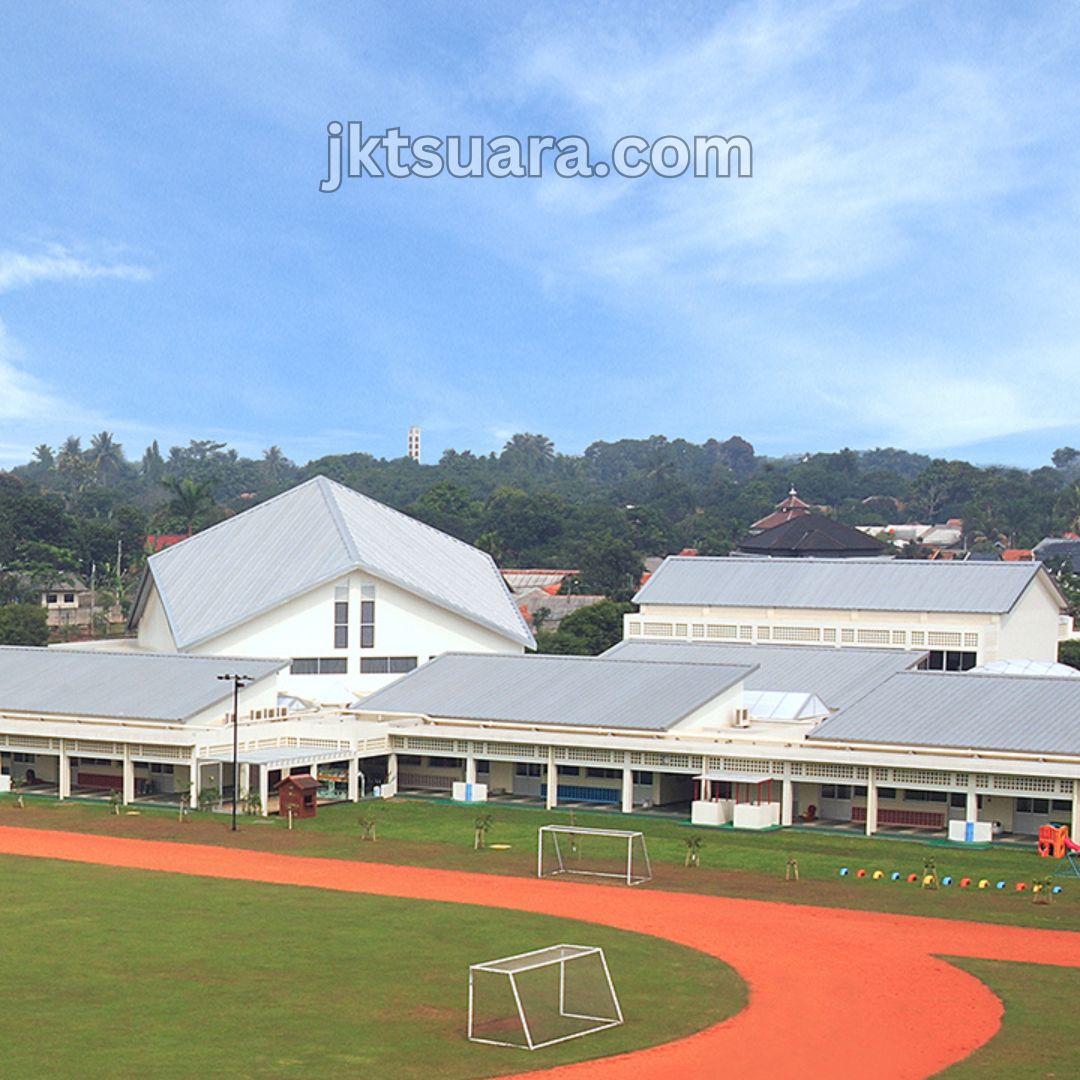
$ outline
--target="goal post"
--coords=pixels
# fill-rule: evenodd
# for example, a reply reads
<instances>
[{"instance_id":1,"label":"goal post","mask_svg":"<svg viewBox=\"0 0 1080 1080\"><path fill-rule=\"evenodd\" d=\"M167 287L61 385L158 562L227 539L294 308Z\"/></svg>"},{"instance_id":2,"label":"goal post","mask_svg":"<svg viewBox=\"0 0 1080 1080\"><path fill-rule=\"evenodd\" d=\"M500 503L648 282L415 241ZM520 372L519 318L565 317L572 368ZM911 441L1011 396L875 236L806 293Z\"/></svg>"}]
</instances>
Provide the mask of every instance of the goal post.
<instances>
[{"instance_id":1,"label":"goal post","mask_svg":"<svg viewBox=\"0 0 1080 1080\"><path fill-rule=\"evenodd\" d=\"M623 1015L603 950L599 947L561 944L469 966L467 1035L470 1041L534 1050L623 1024Z\"/></svg>"},{"instance_id":2,"label":"goal post","mask_svg":"<svg viewBox=\"0 0 1080 1080\"><path fill-rule=\"evenodd\" d=\"M538 829L537 876L541 878L565 875L608 877L621 880L630 886L644 883L652 879L651 867L644 835L641 831L587 828L561 825L544 825Z\"/></svg>"}]
</instances>

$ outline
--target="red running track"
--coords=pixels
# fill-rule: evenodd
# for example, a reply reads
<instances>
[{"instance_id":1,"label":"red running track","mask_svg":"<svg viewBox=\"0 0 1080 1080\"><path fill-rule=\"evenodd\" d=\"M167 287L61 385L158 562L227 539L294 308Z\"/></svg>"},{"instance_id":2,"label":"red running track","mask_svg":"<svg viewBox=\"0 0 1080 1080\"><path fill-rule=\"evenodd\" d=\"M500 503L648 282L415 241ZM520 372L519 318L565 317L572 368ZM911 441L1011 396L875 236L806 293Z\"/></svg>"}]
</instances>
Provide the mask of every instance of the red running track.
<instances>
[{"instance_id":1,"label":"red running track","mask_svg":"<svg viewBox=\"0 0 1080 1080\"><path fill-rule=\"evenodd\" d=\"M732 965L750 986L750 1004L737 1016L688 1038L639 1052L527 1074L557 1080L618 1080L751 1074L764 1068L773 1077L809 1078L872 1075L881 1078L923 1078L970 1054L998 1032L1002 1004L983 983L936 957L940 954L1080 967L1080 934L645 890L616 891L609 887L274 854L212 846L139 840L0 826L0 853L185 874L500 907L588 921L666 938L715 956Z\"/></svg>"}]
</instances>

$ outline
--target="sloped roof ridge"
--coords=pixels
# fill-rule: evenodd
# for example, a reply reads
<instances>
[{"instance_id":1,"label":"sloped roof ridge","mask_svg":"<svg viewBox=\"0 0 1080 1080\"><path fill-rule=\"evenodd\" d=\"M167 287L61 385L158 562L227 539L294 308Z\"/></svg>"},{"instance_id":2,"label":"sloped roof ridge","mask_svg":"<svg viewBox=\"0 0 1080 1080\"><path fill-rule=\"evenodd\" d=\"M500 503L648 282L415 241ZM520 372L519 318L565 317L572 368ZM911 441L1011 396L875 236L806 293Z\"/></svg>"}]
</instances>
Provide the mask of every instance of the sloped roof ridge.
<instances>
[{"instance_id":1,"label":"sloped roof ridge","mask_svg":"<svg viewBox=\"0 0 1080 1080\"><path fill-rule=\"evenodd\" d=\"M330 511L350 556L358 567L367 568L342 517L340 508L336 503L337 491L344 492L406 521L411 525L432 533L444 540L448 540L469 552L484 558L513 607L518 624L526 637L532 639L533 635L515 602L513 596L493 558L486 552L401 511L357 490L319 473L313 480L322 482L320 488L329 504L333 504ZM481 620L490 626L495 626L490 620ZM408 588L413 591L416 586L409 584ZM432 600L438 599L425 591ZM448 606L442 601L437 601L442 606ZM469 617L476 619L477 615L473 613Z\"/></svg>"},{"instance_id":2,"label":"sloped roof ridge","mask_svg":"<svg viewBox=\"0 0 1080 1080\"><path fill-rule=\"evenodd\" d=\"M140 649L110 649L74 648L52 649L46 646L0 645L0 649L6 652L21 651L35 654L48 651L51 655L91 655L99 657L135 657L149 659L185 660L203 662L222 662L235 666L247 663L254 664L271 664L276 663L284 667L292 662L287 658L242 657L211 654L170 653Z\"/></svg>"}]
</instances>

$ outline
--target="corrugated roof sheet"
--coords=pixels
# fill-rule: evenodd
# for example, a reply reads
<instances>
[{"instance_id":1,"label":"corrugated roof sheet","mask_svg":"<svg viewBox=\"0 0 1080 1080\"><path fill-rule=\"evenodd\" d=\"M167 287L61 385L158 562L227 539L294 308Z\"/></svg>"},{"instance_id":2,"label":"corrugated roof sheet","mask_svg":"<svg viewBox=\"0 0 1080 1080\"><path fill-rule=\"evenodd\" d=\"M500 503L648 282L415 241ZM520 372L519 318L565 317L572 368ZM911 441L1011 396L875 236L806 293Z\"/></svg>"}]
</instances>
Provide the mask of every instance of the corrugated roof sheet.
<instances>
[{"instance_id":1,"label":"corrugated roof sheet","mask_svg":"<svg viewBox=\"0 0 1080 1080\"><path fill-rule=\"evenodd\" d=\"M889 560L720 557L669 558L633 599L638 603L730 607L762 607L966 613L1004 613L1011 609L1040 569L1036 563L1000 563L936 562L921 560Z\"/></svg>"},{"instance_id":2,"label":"corrugated roof sheet","mask_svg":"<svg viewBox=\"0 0 1080 1080\"><path fill-rule=\"evenodd\" d=\"M0 647L0 711L182 722L219 702L231 704L232 684L217 680L219 674L237 673L261 680L288 665L288 660L261 660L146 653L121 653L24 647Z\"/></svg>"},{"instance_id":3,"label":"corrugated roof sheet","mask_svg":"<svg viewBox=\"0 0 1080 1080\"><path fill-rule=\"evenodd\" d=\"M495 564L488 554L321 475L151 557L147 567L161 598L177 648L184 649L203 643L246 621L316 587L358 569L396 585L530 648L536 644Z\"/></svg>"},{"instance_id":4,"label":"corrugated roof sheet","mask_svg":"<svg viewBox=\"0 0 1080 1080\"><path fill-rule=\"evenodd\" d=\"M659 642L628 640L619 643L602 655L608 658L692 663L753 664L757 668L745 681L746 690L816 694L834 712L850 704L897 672L910 669L922 659L924 653L877 649L771 645Z\"/></svg>"},{"instance_id":5,"label":"corrugated roof sheet","mask_svg":"<svg viewBox=\"0 0 1080 1080\"><path fill-rule=\"evenodd\" d=\"M826 721L811 735L811 739L1043 754L1080 754L1080 681L1069 679L921 671L897 674L846 709Z\"/></svg>"},{"instance_id":6,"label":"corrugated roof sheet","mask_svg":"<svg viewBox=\"0 0 1080 1080\"><path fill-rule=\"evenodd\" d=\"M446 653L355 705L364 712L407 713L452 719L664 731L745 678L754 669L747 665L702 665L614 660L605 658L543 655L526 656Z\"/></svg>"}]
</instances>

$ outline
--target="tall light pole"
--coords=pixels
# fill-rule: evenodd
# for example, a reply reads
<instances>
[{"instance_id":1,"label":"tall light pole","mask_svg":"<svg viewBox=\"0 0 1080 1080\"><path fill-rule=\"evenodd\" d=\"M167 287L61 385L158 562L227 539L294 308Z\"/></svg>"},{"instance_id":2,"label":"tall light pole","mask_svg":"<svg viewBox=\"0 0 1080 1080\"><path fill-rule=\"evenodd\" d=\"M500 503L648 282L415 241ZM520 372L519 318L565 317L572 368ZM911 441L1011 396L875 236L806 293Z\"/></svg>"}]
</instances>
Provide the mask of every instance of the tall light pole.
<instances>
[{"instance_id":1,"label":"tall light pole","mask_svg":"<svg viewBox=\"0 0 1080 1080\"><path fill-rule=\"evenodd\" d=\"M231 682L233 687L233 710L232 714L233 726L233 793L231 831L237 831L237 807L239 792L238 732L238 694L241 686L246 686L254 681L250 676L234 674L217 675L217 679Z\"/></svg>"}]
</instances>

